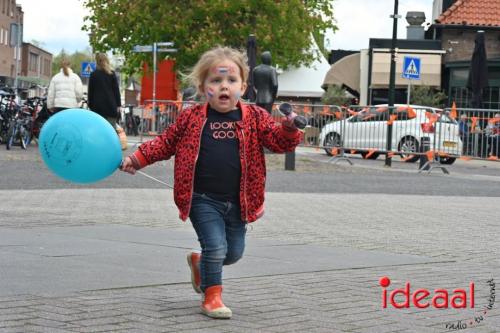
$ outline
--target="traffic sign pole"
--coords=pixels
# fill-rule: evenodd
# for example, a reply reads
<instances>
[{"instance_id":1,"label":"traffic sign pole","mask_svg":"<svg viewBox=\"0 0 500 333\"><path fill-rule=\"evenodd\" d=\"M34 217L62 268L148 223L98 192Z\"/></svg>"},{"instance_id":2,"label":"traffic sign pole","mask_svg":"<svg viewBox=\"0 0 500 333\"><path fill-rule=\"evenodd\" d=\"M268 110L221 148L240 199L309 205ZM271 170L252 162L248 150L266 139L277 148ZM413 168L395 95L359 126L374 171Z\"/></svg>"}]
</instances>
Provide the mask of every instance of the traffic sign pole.
<instances>
[{"instance_id":1,"label":"traffic sign pole","mask_svg":"<svg viewBox=\"0 0 500 333\"><path fill-rule=\"evenodd\" d=\"M389 116L393 113L393 109L395 97L395 70L396 62L395 57L397 42L397 22L399 14L398 13L399 0L394 0L394 16L392 17L393 21L393 33L391 43L391 51L390 72L389 83L388 100L388 104ZM391 156L389 153L392 148L392 136L393 132L392 123L387 125L387 135L386 150L387 152L385 160L385 167L391 167L392 161Z\"/></svg>"},{"instance_id":2,"label":"traffic sign pole","mask_svg":"<svg viewBox=\"0 0 500 333\"><path fill-rule=\"evenodd\" d=\"M157 42L153 43L153 89L152 96L153 100L152 117L153 122L152 123L152 131L155 132L156 130L156 80L157 72L156 74L157 68Z\"/></svg>"},{"instance_id":3,"label":"traffic sign pole","mask_svg":"<svg viewBox=\"0 0 500 333\"><path fill-rule=\"evenodd\" d=\"M407 105L410 105L410 100L411 84L411 79L408 79L408 84L407 99Z\"/></svg>"}]
</instances>

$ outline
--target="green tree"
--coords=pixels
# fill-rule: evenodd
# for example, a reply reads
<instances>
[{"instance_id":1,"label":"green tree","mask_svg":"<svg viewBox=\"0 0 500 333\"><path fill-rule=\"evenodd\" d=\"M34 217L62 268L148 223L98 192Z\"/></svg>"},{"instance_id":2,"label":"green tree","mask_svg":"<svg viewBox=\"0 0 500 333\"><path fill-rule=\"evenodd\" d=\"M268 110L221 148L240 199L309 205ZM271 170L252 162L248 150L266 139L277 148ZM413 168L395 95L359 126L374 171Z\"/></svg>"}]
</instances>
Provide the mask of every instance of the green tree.
<instances>
[{"instance_id":1,"label":"green tree","mask_svg":"<svg viewBox=\"0 0 500 333\"><path fill-rule=\"evenodd\" d=\"M322 103L326 105L337 105L339 106L346 105L350 104L350 97L348 97L346 89L343 88L337 85L329 85L326 92L323 95L321 99Z\"/></svg>"},{"instance_id":2,"label":"green tree","mask_svg":"<svg viewBox=\"0 0 500 333\"><path fill-rule=\"evenodd\" d=\"M151 61L151 53L132 53L133 45L150 45L154 42L173 41L178 52L168 56L175 58L178 69L185 70L195 64L201 54L216 45L224 45L245 49L247 36L251 34L256 35L258 51L269 50L273 56L273 63L283 68L312 62L320 53L311 54L312 36L316 41L320 50L324 50L322 38L326 31L336 29L333 16L332 0L292 0L286 1L264 0L244 0L238 1L216 0L172 0L168 1L162 0L134 1L126 0L85 0L84 4L92 14L85 18L85 24L82 29L89 32L92 47L97 51L111 51L121 53L128 60L124 67L129 73L138 70L142 61Z\"/></svg>"},{"instance_id":3,"label":"green tree","mask_svg":"<svg viewBox=\"0 0 500 333\"><path fill-rule=\"evenodd\" d=\"M54 57L52 65L52 71L53 75L59 72L61 68L62 59L67 58L70 62L70 66L76 74L80 75L81 69L81 63L85 61L89 61L93 58L89 48L85 50L80 51L76 51L70 54L63 49L62 49L59 54Z\"/></svg>"},{"instance_id":4,"label":"green tree","mask_svg":"<svg viewBox=\"0 0 500 333\"><path fill-rule=\"evenodd\" d=\"M441 108L444 108L447 98L446 94L431 87L427 86L423 86L419 85L420 86L412 86L411 91L410 98L411 104L426 106Z\"/></svg>"}]
</instances>

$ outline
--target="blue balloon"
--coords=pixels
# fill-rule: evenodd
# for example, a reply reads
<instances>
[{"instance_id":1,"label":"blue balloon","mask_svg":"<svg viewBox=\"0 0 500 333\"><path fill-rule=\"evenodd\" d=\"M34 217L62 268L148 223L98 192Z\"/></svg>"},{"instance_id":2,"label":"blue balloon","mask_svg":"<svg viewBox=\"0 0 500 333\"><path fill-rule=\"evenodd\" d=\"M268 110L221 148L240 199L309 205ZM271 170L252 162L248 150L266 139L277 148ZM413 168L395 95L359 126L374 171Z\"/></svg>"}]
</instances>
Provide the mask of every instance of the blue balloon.
<instances>
[{"instance_id":1,"label":"blue balloon","mask_svg":"<svg viewBox=\"0 0 500 333\"><path fill-rule=\"evenodd\" d=\"M39 148L43 161L54 174L66 180L78 183L90 183L99 181L111 175L120 165L122 158L120 141L114 128L101 116L91 111L83 109L68 109L55 114L43 125L39 138Z\"/></svg>"}]
</instances>

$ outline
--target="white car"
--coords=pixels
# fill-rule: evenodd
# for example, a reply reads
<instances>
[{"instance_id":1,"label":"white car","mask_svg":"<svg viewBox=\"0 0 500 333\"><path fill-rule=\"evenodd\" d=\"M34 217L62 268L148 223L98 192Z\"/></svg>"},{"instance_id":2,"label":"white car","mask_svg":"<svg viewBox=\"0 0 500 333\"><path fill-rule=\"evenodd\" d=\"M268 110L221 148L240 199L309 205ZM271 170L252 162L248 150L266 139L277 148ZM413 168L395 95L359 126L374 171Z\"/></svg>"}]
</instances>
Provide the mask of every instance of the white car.
<instances>
[{"instance_id":1,"label":"white car","mask_svg":"<svg viewBox=\"0 0 500 333\"><path fill-rule=\"evenodd\" d=\"M443 153L439 161L444 164L452 164L462 150L462 144L460 139L457 121L449 117L438 109L424 106L396 104L393 113L397 118L393 120L392 145L391 151L398 152L406 162L416 162L420 156L412 154L420 151L423 139L430 141L430 149ZM369 158L376 159L381 152L387 152L387 133L389 114L387 105L377 105L357 110L354 115L342 120L337 120L326 124L322 129L319 136L319 141L328 155L331 155L332 147L342 147L348 152L353 150Z\"/></svg>"}]
</instances>

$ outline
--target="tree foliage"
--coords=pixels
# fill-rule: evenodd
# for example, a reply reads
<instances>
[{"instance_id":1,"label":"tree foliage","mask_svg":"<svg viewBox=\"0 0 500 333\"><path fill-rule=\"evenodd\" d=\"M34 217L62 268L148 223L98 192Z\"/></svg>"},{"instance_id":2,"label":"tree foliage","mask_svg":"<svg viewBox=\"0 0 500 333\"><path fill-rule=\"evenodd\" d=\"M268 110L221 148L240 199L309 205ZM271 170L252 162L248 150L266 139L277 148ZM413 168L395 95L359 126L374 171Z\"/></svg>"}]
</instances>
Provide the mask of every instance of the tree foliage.
<instances>
[{"instance_id":1,"label":"tree foliage","mask_svg":"<svg viewBox=\"0 0 500 333\"><path fill-rule=\"evenodd\" d=\"M91 49L87 49L82 51L76 51L73 53L67 53L63 48L58 55L53 58L52 67L52 71L53 75L57 74L61 68L62 59L67 58L70 62L70 67L76 74L80 75L81 69L81 63L87 61L92 61L92 54L90 50Z\"/></svg>"},{"instance_id":2,"label":"tree foliage","mask_svg":"<svg viewBox=\"0 0 500 333\"><path fill-rule=\"evenodd\" d=\"M351 100L351 99L348 95L347 90L338 85L329 85L327 89L323 95L321 99L322 103L326 105L336 105L340 106L345 105L349 105Z\"/></svg>"},{"instance_id":3,"label":"tree foliage","mask_svg":"<svg viewBox=\"0 0 500 333\"><path fill-rule=\"evenodd\" d=\"M98 51L110 51L123 54L127 60L126 69L130 72L137 71L142 61L151 61L151 53L132 53L133 45L150 45L155 42L173 41L178 52L168 56L175 58L178 69L184 70L195 64L201 54L216 45L222 45L245 49L248 34L255 34L257 41L258 53L267 50L272 51L273 63L283 68L308 63L319 56L319 52L314 53L308 52L312 47L312 35L316 40L321 51L323 48L322 37L327 30L336 28L333 16L332 0L290 0L286 1L264 0L243 0L237 1L215 0L149 0L141 1L119 0L85 0L84 4L89 10L91 14L85 18L84 30L89 32L92 47Z\"/></svg>"},{"instance_id":4,"label":"tree foliage","mask_svg":"<svg viewBox=\"0 0 500 333\"><path fill-rule=\"evenodd\" d=\"M444 108L447 98L446 94L431 87L427 86L411 86L411 92L410 96L411 104L441 108Z\"/></svg>"}]
</instances>

